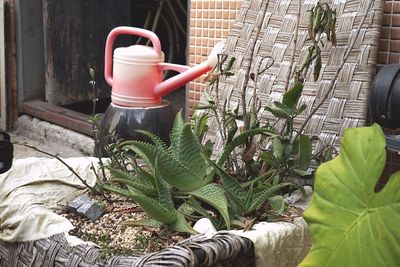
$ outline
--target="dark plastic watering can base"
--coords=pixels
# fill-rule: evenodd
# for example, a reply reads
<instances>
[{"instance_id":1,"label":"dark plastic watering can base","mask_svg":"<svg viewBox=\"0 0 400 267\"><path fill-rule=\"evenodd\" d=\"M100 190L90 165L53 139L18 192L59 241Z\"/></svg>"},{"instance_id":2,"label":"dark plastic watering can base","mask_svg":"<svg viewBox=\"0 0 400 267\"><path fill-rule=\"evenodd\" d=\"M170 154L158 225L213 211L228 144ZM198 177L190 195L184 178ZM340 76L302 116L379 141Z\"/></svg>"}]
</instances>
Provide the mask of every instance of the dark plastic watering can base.
<instances>
[{"instance_id":1,"label":"dark plastic watering can base","mask_svg":"<svg viewBox=\"0 0 400 267\"><path fill-rule=\"evenodd\" d=\"M172 109L171 103L164 99L161 104L153 107L123 107L111 103L107 109L101 122L100 139L102 144L110 144L120 139L127 140L136 140L149 142L151 141L140 133L136 132L136 130L144 130L149 131L161 138L165 142L169 145L169 136L173 123L175 115ZM99 143L96 147L96 151L102 151L102 155L106 157L103 146Z\"/></svg>"}]
</instances>

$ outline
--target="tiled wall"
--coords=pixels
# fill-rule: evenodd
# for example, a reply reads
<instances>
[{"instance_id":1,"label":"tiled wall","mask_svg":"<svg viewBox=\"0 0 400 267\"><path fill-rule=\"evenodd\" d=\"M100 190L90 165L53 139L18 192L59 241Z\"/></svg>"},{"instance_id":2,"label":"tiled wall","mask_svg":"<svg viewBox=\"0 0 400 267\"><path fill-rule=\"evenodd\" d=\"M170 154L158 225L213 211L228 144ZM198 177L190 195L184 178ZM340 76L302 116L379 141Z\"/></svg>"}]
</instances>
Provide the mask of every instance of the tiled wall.
<instances>
[{"instance_id":1,"label":"tiled wall","mask_svg":"<svg viewBox=\"0 0 400 267\"><path fill-rule=\"evenodd\" d=\"M211 51L214 45L226 37L231 23L235 20L242 1L238 0L191 0L190 17L189 59L189 64L192 66L200 63L206 60L209 52ZM205 88L204 77L202 77L189 84L189 109L192 110L193 104L200 99L201 93Z\"/></svg>"},{"instance_id":2,"label":"tiled wall","mask_svg":"<svg viewBox=\"0 0 400 267\"><path fill-rule=\"evenodd\" d=\"M381 33L380 50L378 58L378 64L382 65L386 64L395 63L400 63L400 0L396 0L394 1L385 1L385 13L383 23L383 27Z\"/></svg>"}]
</instances>

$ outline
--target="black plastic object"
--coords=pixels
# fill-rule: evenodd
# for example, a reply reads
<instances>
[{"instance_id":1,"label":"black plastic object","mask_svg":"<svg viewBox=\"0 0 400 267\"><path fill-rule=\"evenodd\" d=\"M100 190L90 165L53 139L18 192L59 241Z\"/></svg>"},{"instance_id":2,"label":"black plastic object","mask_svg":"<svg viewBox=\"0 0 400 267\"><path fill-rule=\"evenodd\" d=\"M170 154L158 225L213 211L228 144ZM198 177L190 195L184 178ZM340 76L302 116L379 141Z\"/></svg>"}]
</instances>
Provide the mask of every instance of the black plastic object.
<instances>
[{"instance_id":1,"label":"black plastic object","mask_svg":"<svg viewBox=\"0 0 400 267\"><path fill-rule=\"evenodd\" d=\"M387 149L393 151L399 152L400 150L400 135L385 135L386 139Z\"/></svg>"},{"instance_id":2,"label":"black plastic object","mask_svg":"<svg viewBox=\"0 0 400 267\"><path fill-rule=\"evenodd\" d=\"M161 138L165 142L169 145L169 135L171 131L175 115L172 109L171 103L164 99L161 104L156 106L142 108L140 107L123 107L111 103L107 109L102 120L99 139L103 141L96 145L96 150L101 152L102 156L106 156L103 148L104 144L110 144L120 139L127 140L136 140L150 142L150 140L140 133L136 132L136 130L146 130L151 132Z\"/></svg>"},{"instance_id":3,"label":"black plastic object","mask_svg":"<svg viewBox=\"0 0 400 267\"><path fill-rule=\"evenodd\" d=\"M376 76L373 82L370 97L370 108L373 120L382 126L393 129L400 128L400 64L391 64L383 67Z\"/></svg>"},{"instance_id":4,"label":"black plastic object","mask_svg":"<svg viewBox=\"0 0 400 267\"><path fill-rule=\"evenodd\" d=\"M13 145L10 141L10 135L5 132L0 131L0 174L5 172L9 170L10 169L12 165L13 155Z\"/></svg>"}]
</instances>

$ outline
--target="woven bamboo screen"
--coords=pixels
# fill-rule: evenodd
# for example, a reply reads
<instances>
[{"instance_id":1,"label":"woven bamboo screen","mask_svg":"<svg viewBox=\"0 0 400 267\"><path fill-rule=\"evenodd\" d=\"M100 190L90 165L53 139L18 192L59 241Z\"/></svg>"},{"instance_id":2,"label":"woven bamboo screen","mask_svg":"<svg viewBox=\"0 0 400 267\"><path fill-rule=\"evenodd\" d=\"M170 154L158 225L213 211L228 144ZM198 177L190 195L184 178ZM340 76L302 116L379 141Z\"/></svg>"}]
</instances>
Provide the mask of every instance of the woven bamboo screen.
<instances>
[{"instance_id":1,"label":"woven bamboo screen","mask_svg":"<svg viewBox=\"0 0 400 267\"><path fill-rule=\"evenodd\" d=\"M334 88L323 103L319 110L313 115L305 128L305 133L319 136L322 141L317 145L317 149L323 144L332 144L339 148L339 139L345 128L362 126L366 123L370 85L374 77L377 58L381 24L383 13L383 0L329 0L320 3L328 2L337 12L338 18L336 26L338 43L334 46L324 40L325 46L322 50L322 60L323 64L320 77L314 82L311 70L306 78L305 86L299 105L307 103L308 109L295 121L295 128L299 128L313 108L324 98L333 79L337 76L334 81ZM226 99L232 109L238 105L241 100L241 92L245 78L246 68L251 63L251 71L256 72L253 66L259 66L264 57L272 57L273 65L263 74L259 76L256 85L258 96L264 106L281 99L284 91L295 42L296 21L300 2L300 21L296 46L294 68L303 61L311 41L308 40L307 29L309 17L307 11L314 7L318 0L244 0L236 21L229 32L226 48L226 53L237 58L234 68L235 75L224 80L220 85L220 97L222 101ZM255 85L250 79L246 95L246 101L249 106L253 100L252 92ZM352 43L354 44L347 61L340 72L336 75L340 65ZM273 118L264 110L260 115L265 121ZM213 130L218 129L214 119L209 127ZM219 136L212 136L218 145ZM254 47L254 56L250 58L251 52ZM256 31L260 28L258 36Z\"/></svg>"}]
</instances>

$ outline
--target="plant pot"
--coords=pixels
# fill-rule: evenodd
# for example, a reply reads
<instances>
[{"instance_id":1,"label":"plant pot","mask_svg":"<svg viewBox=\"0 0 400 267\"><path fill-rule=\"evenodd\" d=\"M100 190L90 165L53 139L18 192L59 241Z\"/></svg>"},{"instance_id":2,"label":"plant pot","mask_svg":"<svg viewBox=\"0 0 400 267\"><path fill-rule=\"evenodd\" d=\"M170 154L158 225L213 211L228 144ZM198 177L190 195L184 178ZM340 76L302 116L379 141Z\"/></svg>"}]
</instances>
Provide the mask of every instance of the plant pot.
<instances>
[{"instance_id":1,"label":"plant pot","mask_svg":"<svg viewBox=\"0 0 400 267\"><path fill-rule=\"evenodd\" d=\"M140 255L124 256L116 256L104 258L100 249L93 246L85 245L70 246L64 234L60 234L44 239L28 242L18 242L12 243L0 241L0 266L8 267L17 266L116 266L120 267L137 266L215 266L219 264L222 266L255 266L255 261L253 245L249 239L225 232L217 234L214 238L209 239L202 236L198 236L181 242L175 246L169 247L159 252Z\"/></svg>"}]
</instances>

